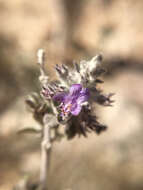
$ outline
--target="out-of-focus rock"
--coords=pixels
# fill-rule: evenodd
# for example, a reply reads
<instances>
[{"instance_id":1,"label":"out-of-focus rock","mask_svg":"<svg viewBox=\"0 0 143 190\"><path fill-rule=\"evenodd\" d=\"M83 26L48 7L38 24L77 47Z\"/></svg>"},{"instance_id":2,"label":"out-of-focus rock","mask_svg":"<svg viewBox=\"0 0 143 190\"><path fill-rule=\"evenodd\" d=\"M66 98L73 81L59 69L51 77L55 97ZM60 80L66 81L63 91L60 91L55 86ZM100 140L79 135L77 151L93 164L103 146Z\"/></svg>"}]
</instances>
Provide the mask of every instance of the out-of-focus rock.
<instances>
[{"instance_id":1,"label":"out-of-focus rock","mask_svg":"<svg viewBox=\"0 0 143 190\"><path fill-rule=\"evenodd\" d=\"M85 5L78 21L77 28L75 32L75 37L78 43L80 43L86 48L92 51L99 51L103 52L108 57L117 56L125 58L132 56L142 60L142 56L143 42L142 33L143 29L142 22L143 13L142 11L143 7L143 3L141 0L137 0L136 3L132 0L128 0L126 1L122 0L114 1L94 1L86 1Z\"/></svg>"}]
</instances>

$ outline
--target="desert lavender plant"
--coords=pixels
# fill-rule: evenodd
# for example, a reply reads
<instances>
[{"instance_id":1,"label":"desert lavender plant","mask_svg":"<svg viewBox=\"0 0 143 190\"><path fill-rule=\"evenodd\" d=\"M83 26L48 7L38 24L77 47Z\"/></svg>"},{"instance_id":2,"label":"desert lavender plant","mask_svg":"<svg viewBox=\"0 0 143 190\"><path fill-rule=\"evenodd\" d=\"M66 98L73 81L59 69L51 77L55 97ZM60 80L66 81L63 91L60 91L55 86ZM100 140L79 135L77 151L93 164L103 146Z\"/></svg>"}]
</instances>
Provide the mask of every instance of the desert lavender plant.
<instances>
[{"instance_id":1,"label":"desert lavender plant","mask_svg":"<svg viewBox=\"0 0 143 190\"><path fill-rule=\"evenodd\" d=\"M48 166L49 166L52 143L56 140L63 137L59 131L60 128L64 129L64 133L67 138L70 139L77 135L82 135L86 137L88 132L95 132L98 134L105 130L106 126L102 124L97 121L97 117L94 113L94 103L100 104L104 106L111 106L113 93L107 95L103 94L101 90L97 88L97 84L104 82L99 78L105 71L101 68L102 56L98 55L94 57L89 61L82 60L79 64L73 62L73 68L69 68L69 67L63 64L60 66L56 64L55 68L57 76L57 81L51 81L45 71L44 62L44 52L41 48L38 52L38 63L40 67L40 74L39 79L41 87L41 91L38 93L34 93L28 97L26 101L32 110L34 118L41 124L41 130L37 130L42 133L41 152L41 160L40 183L40 189L44 190L46 189L47 179ZM25 129L22 131L31 130L37 131L35 128L30 129Z\"/></svg>"}]
</instances>

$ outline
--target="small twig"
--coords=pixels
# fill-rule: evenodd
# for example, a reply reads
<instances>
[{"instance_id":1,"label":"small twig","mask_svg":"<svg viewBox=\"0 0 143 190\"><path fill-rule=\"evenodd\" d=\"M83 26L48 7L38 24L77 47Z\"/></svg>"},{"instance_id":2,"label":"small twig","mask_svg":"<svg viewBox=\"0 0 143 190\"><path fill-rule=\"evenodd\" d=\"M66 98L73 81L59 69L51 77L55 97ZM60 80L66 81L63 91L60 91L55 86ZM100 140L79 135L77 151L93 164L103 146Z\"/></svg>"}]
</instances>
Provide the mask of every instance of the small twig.
<instances>
[{"instance_id":1,"label":"small twig","mask_svg":"<svg viewBox=\"0 0 143 190\"><path fill-rule=\"evenodd\" d=\"M37 60L40 67L40 74L39 79L41 83L43 86L43 87L47 87L46 86L48 82L49 77L46 75L45 70L45 53L43 49L39 49L37 53L37 56L38 60Z\"/></svg>"},{"instance_id":2,"label":"small twig","mask_svg":"<svg viewBox=\"0 0 143 190\"><path fill-rule=\"evenodd\" d=\"M47 178L48 173L48 169L50 164L49 161L50 163L51 146L51 124L50 126L46 119L47 115L46 114L43 118L43 138L41 144L41 158L40 175L40 189L42 190L46 190ZM45 60L45 53L43 49L39 49L37 53L38 61L38 63L40 67L40 74L39 79L44 88L48 82L48 77L45 72L44 62Z\"/></svg>"},{"instance_id":3,"label":"small twig","mask_svg":"<svg viewBox=\"0 0 143 190\"><path fill-rule=\"evenodd\" d=\"M44 62L45 60L45 53L43 49L39 49L37 53L37 56L38 60L37 60L40 67L40 75L45 76Z\"/></svg>"},{"instance_id":4,"label":"small twig","mask_svg":"<svg viewBox=\"0 0 143 190\"><path fill-rule=\"evenodd\" d=\"M51 145L52 147L51 140L51 127L48 123L47 125L46 116L46 114L43 120L44 124L43 133L43 139L41 145L41 161L40 176L40 180L41 190L46 190L46 185L48 180L47 178L48 174L48 170L50 163Z\"/></svg>"}]
</instances>

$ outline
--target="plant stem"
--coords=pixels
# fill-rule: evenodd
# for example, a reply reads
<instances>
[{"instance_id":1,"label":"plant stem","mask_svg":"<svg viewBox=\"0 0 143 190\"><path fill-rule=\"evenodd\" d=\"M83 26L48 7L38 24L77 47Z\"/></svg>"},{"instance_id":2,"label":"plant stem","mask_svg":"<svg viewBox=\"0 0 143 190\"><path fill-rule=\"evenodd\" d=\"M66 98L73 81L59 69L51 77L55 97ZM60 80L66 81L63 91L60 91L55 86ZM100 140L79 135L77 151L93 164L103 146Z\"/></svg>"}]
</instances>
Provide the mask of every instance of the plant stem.
<instances>
[{"instance_id":1,"label":"plant stem","mask_svg":"<svg viewBox=\"0 0 143 190\"><path fill-rule=\"evenodd\" d=\"M52 146L51 141L51 129L50 125L49 125L46 123L44 123L43 134L43 139L41 145L41 161L40 176L40 180L41 190L46 190L46 186L48 179L47 180L49 166L50 164L51 147Z\"/></svg>"}]
</instances>

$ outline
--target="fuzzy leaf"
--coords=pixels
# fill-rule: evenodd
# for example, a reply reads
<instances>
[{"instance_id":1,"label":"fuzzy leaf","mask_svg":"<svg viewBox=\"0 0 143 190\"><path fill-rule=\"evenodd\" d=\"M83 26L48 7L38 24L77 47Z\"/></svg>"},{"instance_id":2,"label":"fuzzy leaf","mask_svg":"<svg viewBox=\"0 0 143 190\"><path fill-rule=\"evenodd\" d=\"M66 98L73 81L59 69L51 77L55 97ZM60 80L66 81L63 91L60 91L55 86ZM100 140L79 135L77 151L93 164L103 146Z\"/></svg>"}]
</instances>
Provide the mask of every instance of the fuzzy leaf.
<instances>
[{"instance_id":1,"label":"fuzzy leaf","mask_svg":"<svg viewBox=\"0 0 143 190\"><path fill-rule=\"evenodd\" d=\"M27 133L32 134L36 134L41 133L42 130L40 128L34 127L25 127L20 129L16 132L19 134L27 134L25 133L29 134Z\"/></svg>"}]
</instances>

